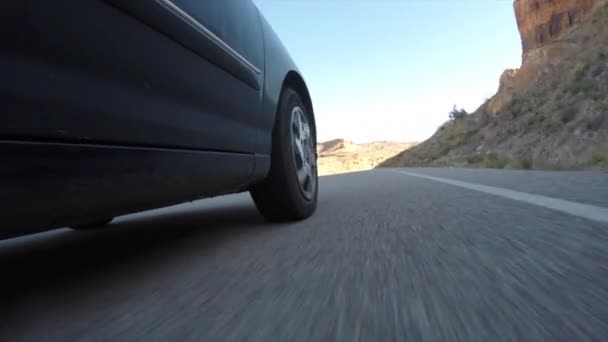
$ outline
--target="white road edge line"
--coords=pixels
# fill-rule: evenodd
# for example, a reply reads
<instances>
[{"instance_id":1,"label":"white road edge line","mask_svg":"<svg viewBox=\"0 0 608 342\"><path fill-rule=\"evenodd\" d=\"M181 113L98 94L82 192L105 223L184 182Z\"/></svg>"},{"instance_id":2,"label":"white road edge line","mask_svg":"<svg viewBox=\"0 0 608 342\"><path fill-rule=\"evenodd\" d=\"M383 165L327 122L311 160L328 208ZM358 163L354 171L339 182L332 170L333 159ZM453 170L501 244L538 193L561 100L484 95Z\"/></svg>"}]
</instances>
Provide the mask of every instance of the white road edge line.
<instances>
[{"instance_id":1,"label":"white road edge line","mask_svg":"<svg viewBox=\"0 0 608 342\"><path fill-rule=\"evenodd\" d=\"M498 187L489 186L449 179L430 176L406 171L396 170L387 170L387 171L438 182L472 190L518 201L558 211L579 217L604 223L608 223L608 208L601 207L593 205L579 203L561 199L516 191Z\"/></svg>"}]
</instances>

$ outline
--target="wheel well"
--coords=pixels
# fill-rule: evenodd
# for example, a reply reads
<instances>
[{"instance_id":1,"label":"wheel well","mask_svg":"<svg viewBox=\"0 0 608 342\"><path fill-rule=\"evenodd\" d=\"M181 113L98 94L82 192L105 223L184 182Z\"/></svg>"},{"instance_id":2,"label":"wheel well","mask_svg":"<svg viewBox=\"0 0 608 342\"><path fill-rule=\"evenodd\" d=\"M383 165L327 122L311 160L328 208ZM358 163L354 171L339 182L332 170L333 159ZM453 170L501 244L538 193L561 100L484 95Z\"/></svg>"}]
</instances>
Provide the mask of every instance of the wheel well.
<instances>
[{"instance_id":1,"label":"wheel well","mask_svg":"<svg viewBox=\"0 0 608 342\"><path fill-rule=\"evenodd\" d=\"M298 73L294 71L290 71L287 75L283 83L283 88L290 87L297 91L301 96L307 111L311 114L310 118L312 119L313 123L314 130L316 136L316 125L313 106L310 94L304 81L302 77Z\"/></svg>"}]
</instances>

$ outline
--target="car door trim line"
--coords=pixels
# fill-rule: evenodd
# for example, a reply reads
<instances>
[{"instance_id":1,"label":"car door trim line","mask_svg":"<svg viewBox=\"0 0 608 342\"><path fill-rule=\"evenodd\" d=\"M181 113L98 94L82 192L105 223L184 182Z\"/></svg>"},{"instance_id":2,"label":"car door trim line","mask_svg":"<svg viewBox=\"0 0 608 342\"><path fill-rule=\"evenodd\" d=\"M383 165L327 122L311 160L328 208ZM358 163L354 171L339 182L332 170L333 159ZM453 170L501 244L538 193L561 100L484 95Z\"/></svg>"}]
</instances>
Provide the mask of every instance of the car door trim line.
<instances>
[{"instance_id":1,"label":"car door trim line","mask_svg":"<svg viewBox=\"0 0 608 342\"><path fill-rule=\"evenodd\" d=\"M225 42L202 24L179 7L169 0L157 0L155 1L161 5L183 21L195 29L201 34L214 43L219 47L243 64L252 70L257 74L261 74L261 70L239 53L231 47Z\"/></svg>"}]
</instances>

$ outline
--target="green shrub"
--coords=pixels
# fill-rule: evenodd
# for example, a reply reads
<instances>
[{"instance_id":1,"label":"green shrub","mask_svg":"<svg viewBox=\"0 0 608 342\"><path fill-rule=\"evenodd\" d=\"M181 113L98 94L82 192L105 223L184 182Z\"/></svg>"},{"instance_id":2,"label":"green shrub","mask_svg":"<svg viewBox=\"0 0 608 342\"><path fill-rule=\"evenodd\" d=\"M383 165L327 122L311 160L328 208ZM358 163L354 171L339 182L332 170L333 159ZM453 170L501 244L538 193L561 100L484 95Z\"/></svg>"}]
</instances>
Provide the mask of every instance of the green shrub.
<instances>
[{"instance_id":1,"label":"green shrub","mask_svg":"<svg viewBox=\"0 0 608 342\"><path fill-rule=\"evenodd\" d=\"M526 125L529 127L533 127L537 125L542 123L545 119L541 114L537 113L533 113L527 117L526 121Z\"/></svg>"},{"instance_id":2,"label":"green shrub","mask_svg":"<svg viewBox=\"0 0 608 342\"><path fill-rule=\"evenodd\" d=\"M485 156L482 165L486 168L490 168L503 169L508 165L510 164L510 160L507 158L502 158L497 155L498 154L492 153Z\"/></svg>"},{"instance_id":3,"label":"green shrub","mask_svg":"<svg viewBox=\"0 0 608 342\"><path fill-rule=\"evenodd\" d=\"M593 118L592 123L592 129L596 131L603 127L607 120L607 116L608 114L598 114Z\"/></svg>"},{"instance_id":4,"label":"green shrub","mask_svg":"<svg viewBox=\"0 0 608 342\"><path fill-rule=\"evenodd\" d=\"M512 118L516 118L521 115L524 111L524 103L517 97L513 97L509 102L506 107L506 110L511 113Z\"/></svg>"},{"instance_id":5,"label":"green shrub","mask_svg":"<svg viewBox=\"0 0 608 342\"><path fill-rule=\"evenodd\" d=\"M587 74L589 70L590 66L590 64L585 61L581 61L575 65L575 81L579 81L583 79Z\"/></svg>"},{"instance_id":6,"label":"green shrub","mask_svg":"<svg viewBox=\"0 0 608 342\"><path fill-rule=\"evenodd\" d=\"M602 164L608 161L608 158L603 154L598 151L593 151L591 157L591 164L594 165Z\"/></svg>"},{"instance_id":7,"label":"green shrub","mask_svg":"<svg viewBox=\"0 0 608 342\"><path fill-rule=\"evenodd\" d=\"M559 115L560 121L565 124L572 121L576 116L578 112L577 108L573 106L568 106L564 108L563 108Z\"/></svg>"},{"instance_id":8,"label":"green shrub","mask_svg":"<svg viewBox=\"0 0 608 342\"><path fill-rule=\"evenodd\" d=\"M484 159L481 155L473 155L468 157L467 156L466 161L467 163L473 165L477 165L482 163Z\"/></svg>"},{"instance_id":9,"label":"green shrub","mask_svg":"<svg viewBox=\"0 0 608 342\"><path fill-rule=\"evenodd\" d=\"M526 169L532 169L533 165L533 164L532 160L528 159L523 159L525 160L521 160L521 168Z\"/></svg>"},{"instance_id":10,"label":"green shrub","mask_svg":"<svg viewBox=\"0 0 608 342\"><path fill-rule=\"evenodd\" d=\"M596 92L592 95L592 99L597 102L602 101L605 97L606 95L601 92Z\"/></svg>"},{"instance_id":11,"label":"green shrub","mask_svg":"<svg viewBox=\"0 0 608 342\"><path fill-rule=\"evenodd\" d=\"M458 106L454 105L452 111L450 111L449 116L450 120L460 120L466 118L469 114L466 110L462 109L457 109L457 107Z\"/></svg>"},{"instance_id":12,"label":"green shrub","mask_svg":"<svg viewBox=\"0 0 608 342\"><path fill-rule=\"evenodd\" d=\"M549 133L554 132L560 130L563 125L563 124L560 119L554 118L549 118L543 122L543 130Z\"/></svg>"},{"instance_id":13,"label":"green shrub","mask_svg":"<svg viewBox=\"0 0 608 342\"><path fill-rule=\"evenodd\" d=\"M603 115L599 114L593 117L589 118L586 118L583 123L583 126L586 131L598 131L604 124L607 118Z\"/></svg>"},{"instance_id":14,"label":"green shrub","mask_svg":"<svg viewBox=\"0 0 608 342\"><path fill-rule=\"evenodd\" d=\"M595 78L599 77L604 72L605 68L604 64L602 63L597 65L592 69L591 74L591 76Z\"/></svg>"},{"instance_id":15,"label":"green shrub","mask_svg":"<svg viewBox=\"0 0 608 342\"><path fill-rule=\"evenodd\" d=\"M579 86L578 91L578 93L585 95L587 95L591 93L596 89L597 85L595 81L593 80L585 79L587 80L583 80Z\"/></svg>"}]
</instances>

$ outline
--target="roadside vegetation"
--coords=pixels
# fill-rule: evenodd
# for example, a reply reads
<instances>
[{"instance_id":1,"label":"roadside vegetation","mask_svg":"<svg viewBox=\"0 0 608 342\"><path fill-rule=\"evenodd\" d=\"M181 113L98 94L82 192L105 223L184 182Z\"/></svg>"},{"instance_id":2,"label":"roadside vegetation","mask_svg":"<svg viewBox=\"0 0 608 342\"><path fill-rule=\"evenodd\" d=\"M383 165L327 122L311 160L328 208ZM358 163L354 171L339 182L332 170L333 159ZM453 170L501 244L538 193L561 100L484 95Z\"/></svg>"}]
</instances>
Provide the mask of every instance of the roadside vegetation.
<instances>
[{"instance_id":1,"label":"roadside vegetation","mask_svg":"<svg viewBox=\"0 0 608 342\"><path fill-rule=\"evenodd\" d=\"M567 57L558 65L551 67L541 74L532 88L526 92L518 93L495 116L487 113L485 104L471 114L455 106L448 114L449 120L442 125L433 136L426 141L385 161L379 167L410 166L455 166L470 167L565 170L570 169L608 169L608 24L608 4L592 15L589 21L582 24L565 39L581 41L584 48Z\"/></svg>"}]
</instances>

